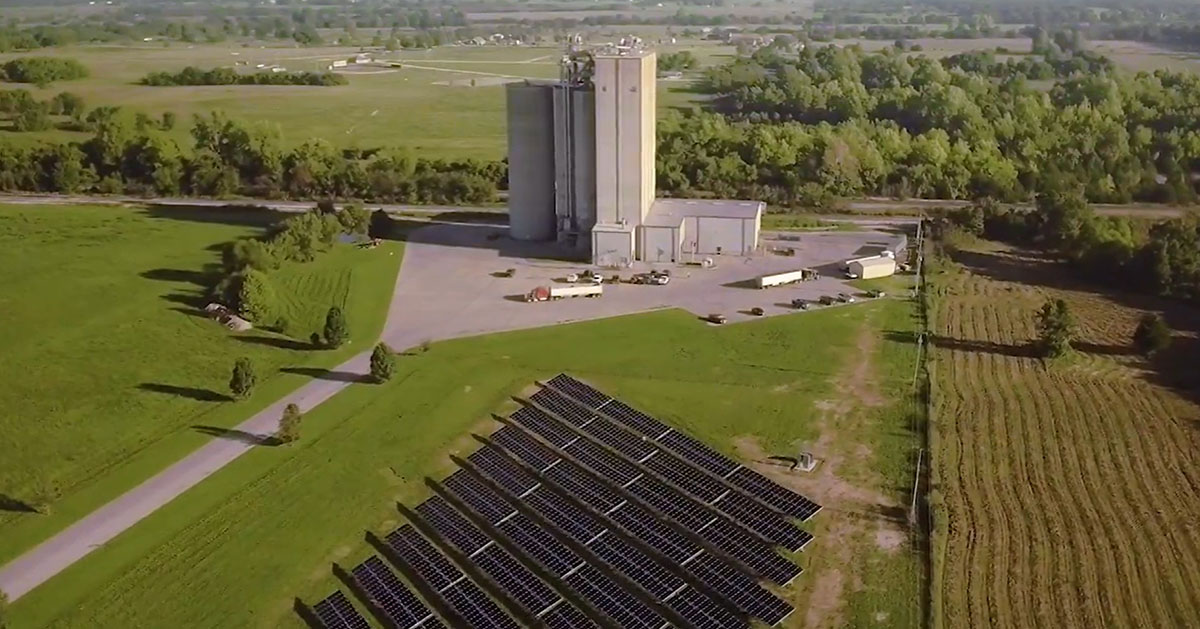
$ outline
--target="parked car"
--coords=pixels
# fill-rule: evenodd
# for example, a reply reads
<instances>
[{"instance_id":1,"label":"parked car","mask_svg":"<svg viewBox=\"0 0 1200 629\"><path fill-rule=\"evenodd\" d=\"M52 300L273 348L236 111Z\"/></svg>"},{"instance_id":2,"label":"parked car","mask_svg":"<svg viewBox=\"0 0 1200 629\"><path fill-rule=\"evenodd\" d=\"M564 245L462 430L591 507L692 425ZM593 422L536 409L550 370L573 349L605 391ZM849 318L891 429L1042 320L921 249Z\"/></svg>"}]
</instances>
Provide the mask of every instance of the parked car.
<instances>
[{"instance_id":1,"label":"parked car","mask_svg":"<svg viewBox=\"0 0 1200 629\"><path fill-rule=\"evenodd\" d=\"M846 303L854 303L855 299L852 295L845 293L840 293L837 298L839 302Z\"/></svg>"},{"instance_id":2,"label":"parked car","mask_svg":"<svg viewBox=\"0 0 1200 629\"><path fill-rule=\"evenodd\" d=\"M802 299L797 299L791 300L791 306L796 309L805 310L809 309L809 303Z\"/></svg>"},{"instance_id":3,"label":"parked car","mask_svg":"<svg viewBox=\"0 0 1200 629\"><path fill-rule=\"evenodd\" d=\"M884 291L876 289L868 291L868 296L874 299L885 297L887 295Z\"/></svg>"},{"instance_id":4,"label":"parked car","mask_svg":"<svg viewBox=\"0 0 1200 629\"><path fill-rule=\"evenodd\" d=\"M763 316L765 313L764 309L760 307L755 307L750 310L750 314L754 316Z\"/></svg>"},{"instance_id":5,"label":"parked car","mask_svg":"<svg viewBox=\"0 0 1200 629\"><path fill-rule=\"evenodd\" d=\"M727 323L727 319L724 315L713 313L715 314L710 314L704 319L711 323L719 325Z\"/></svg>"},{"instance_id":6,"label":"parked car","mask_svg":"<svg viewBox=\"0 0 1200 629\"><path fill-rule=\"evenodd\" d=\"M820 298L820 303L827 306L833 304L835 300L832 296L825 295Z\"/></svg>"}]
</instances>

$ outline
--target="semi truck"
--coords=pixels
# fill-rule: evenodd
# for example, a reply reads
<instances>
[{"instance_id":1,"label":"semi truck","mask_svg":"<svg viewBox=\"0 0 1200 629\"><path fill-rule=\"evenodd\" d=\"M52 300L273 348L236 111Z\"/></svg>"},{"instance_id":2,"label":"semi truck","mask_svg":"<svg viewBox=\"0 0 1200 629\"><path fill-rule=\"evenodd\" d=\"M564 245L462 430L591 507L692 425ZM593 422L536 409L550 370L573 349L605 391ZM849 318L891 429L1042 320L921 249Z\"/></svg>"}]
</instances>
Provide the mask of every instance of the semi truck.
<instances>
[{"instance_id":1,"label":"semi truck","mask_svg":"<svg viewBox=\"0 0 1200 629\"><path fill-rule=\"evenodd\" d=\"M599 297L603 294L603 286L599 284L593 285L557 286L548 287L544 286L537 287L530 291L526 297L526 302L535 302L555 300L571 297L586 297L590 298Z\"/></svg>"},{"instance_id":2,"label":"semi truck","mask_svg":"<svg viewBox=\"0 0 1200 629\"><path fill-rule=\"evenodd\" d=\"M789 284L797 282L814 280L819 278L819 273L814 269L806 268L797 270L761 276L757 280L757 286L761 289Z\"/></svg>"}]
</instances>

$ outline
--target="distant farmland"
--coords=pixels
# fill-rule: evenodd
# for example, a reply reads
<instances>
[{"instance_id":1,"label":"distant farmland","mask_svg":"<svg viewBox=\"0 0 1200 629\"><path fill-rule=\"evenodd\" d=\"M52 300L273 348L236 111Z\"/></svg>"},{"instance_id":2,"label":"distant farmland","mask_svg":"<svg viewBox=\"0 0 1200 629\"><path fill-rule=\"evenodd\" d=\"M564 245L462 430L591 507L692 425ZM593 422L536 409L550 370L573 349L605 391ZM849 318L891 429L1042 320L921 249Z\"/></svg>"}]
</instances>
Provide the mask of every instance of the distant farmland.
<instances>
[{"instance_id":1,"label":"distant farmland","mask_svg":"<svg viewBox=\"0 0 1200 629\"><path fill-rule=\"evenodd\" d=\"M943 627L1179 627L1200 625L1200 497L1200 407L1154 381L1161 377L1125 351L1140 311L1098 295L1057 288L1064 278L1043 263L1000 251L957 256L973 270L932 274L936 304L934 311L934 505L939 543L935 549L935 616ZM1068 300L1080 323L1079 355L1049 367L1030 355L1026 343L1035 336L1032 313L1050 294ZM1178 308L1167 317L1177 326L1196 314Z\"/></svg>"}]
</instances>

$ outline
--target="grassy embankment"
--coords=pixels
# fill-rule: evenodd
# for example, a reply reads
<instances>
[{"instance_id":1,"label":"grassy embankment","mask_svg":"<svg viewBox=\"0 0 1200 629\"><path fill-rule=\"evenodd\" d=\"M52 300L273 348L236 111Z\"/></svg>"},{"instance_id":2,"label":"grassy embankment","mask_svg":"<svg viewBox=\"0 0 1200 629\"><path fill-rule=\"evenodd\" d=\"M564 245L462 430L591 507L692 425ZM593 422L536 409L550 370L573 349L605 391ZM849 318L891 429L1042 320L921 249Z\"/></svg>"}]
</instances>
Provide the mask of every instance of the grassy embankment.
<instances>
[{"instance_id":1,"label":"grassy embankment","mask_svg":"<svg viewBox=\"0 0 1200 629\"><path fill-rule=\"evenodd\" d=\"M212 282L222 243L258 233L278 216L263 212L192 209L146 209L76 206L0 206L0 302L5 318L0 330L0 437L5 455L0 458L0 490L8 506L0 512L0 563L35 545L310 379L303 370L330 368L369 346L383 327L402 248L393 242L371 252L341 245L310 264L291 264L273 273L299 338L306 339L334 303L347 310L353 343L336 351L313 351L303 342L266 332L232 333L202 315L204 289ZM227 397L231 364L241 355L253 359L260 380L252 398L237 403ZM19 505L24 502L49 502L49 515L30 513Z\"/></svg>"},{"instance_id":2,"label":"grassy embankment","mask_svg":"<svg viewBox=\"0 0 1200 629\"><path fill-rule=\"evenodd\" d=\"M333 561L349 564L367 555L363 531L385 532L397 524L396 500L412 504L426 496L423 478L442 478L451 469L447 454L473 450L470 432L485 434L495 427L488 417L533 380L565 370L590 380L824 502L827 508L813 523L817 539L798 559L807 571L787 593L800 610L787 621L791 627L867 624L882 616L895 626L917 626L920 563L900 515L906 502L919 427L909 386L914 362L912 303L900 300L880 301L711 329L678 310L438 343L430 351L401 357L397 378L387 385L356 384L304 418L301 441L289 447L255 449L13 606L19 622L28 627L130 626L247 627L299 626L291 605L296 595L312 602L338 586L328 569ZM793 454L805 443L823 462L813 475L793 476L767 463L768 454Z\"/></svg>"}]
</instances>

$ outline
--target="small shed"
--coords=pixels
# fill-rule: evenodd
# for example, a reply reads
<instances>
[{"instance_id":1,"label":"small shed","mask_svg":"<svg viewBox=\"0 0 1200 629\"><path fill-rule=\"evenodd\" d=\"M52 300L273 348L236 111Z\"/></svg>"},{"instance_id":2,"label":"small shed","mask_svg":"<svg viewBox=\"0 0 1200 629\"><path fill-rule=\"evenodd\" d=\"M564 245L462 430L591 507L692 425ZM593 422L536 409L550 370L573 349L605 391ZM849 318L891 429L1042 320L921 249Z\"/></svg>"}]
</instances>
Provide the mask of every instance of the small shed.
<instances>
[{"instance_id":1,"label":"small shed","mask_svg":"<svg viewBox=\"0 0 1200 629\"><path fill-rule=\"evenodd\" d=\"M872 279L890 276L895 274L896 270L896 263L894 259L886 256L881 256L874 258L869 258L850 261L848 271L849 273L856 276L861 279Z\"/></svg>"}]
</instances>

